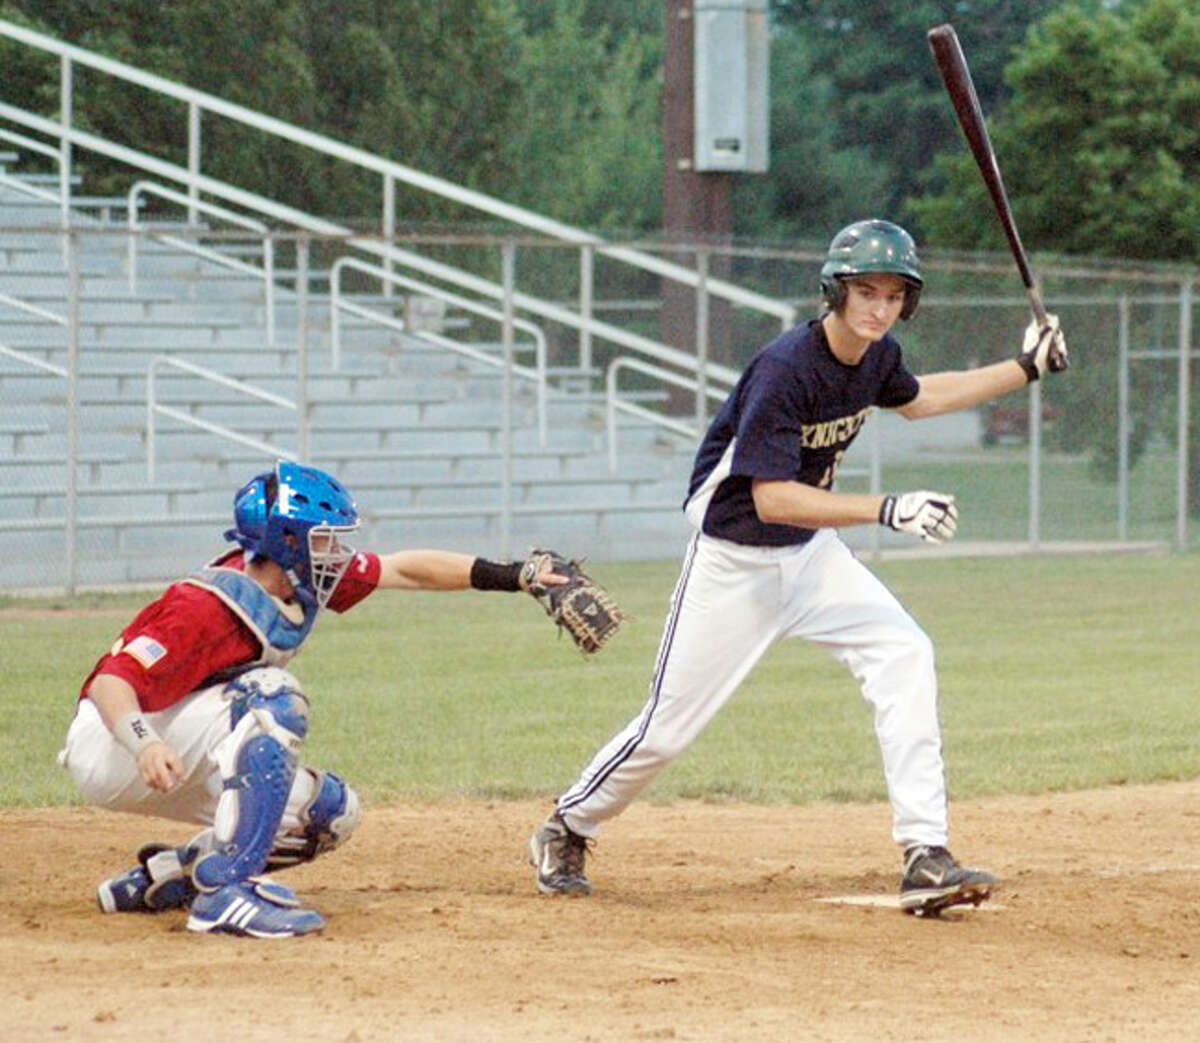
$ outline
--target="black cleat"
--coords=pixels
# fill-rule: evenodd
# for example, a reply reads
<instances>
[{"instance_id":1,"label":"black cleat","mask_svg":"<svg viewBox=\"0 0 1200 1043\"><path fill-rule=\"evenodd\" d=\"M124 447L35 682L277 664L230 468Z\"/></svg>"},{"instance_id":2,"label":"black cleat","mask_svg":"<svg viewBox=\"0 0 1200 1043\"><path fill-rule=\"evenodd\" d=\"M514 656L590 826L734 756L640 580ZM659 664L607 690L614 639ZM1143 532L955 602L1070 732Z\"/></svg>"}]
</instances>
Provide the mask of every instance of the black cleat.
<instances>
[{"instance_id":1,"label":"black cleat","mask_svg":"<svg viewBox=\"0 0 1200 1043\"><path fill-rule=\"evenodd\" d=\"M900 906L903 911L914 915L936 917L946 908L967 903L977 906L989 897L997 884L996 876L984 870L959 865L947 849L939 846L914 845L905 851L905 864L900 891Z\"/></svg>"},{"instance_id":2,"label":"black cleat","mask_svg":"<svg viewBox=\"0 0 1200 1043\"><path fill-rule=\"evenodd\" d=\"M593 888L585 873L585 863L588 840L570 830L557 811L538 827L530 839L531 862L536 868L538 889L544 894L588 895Z\"/></svg>"}]
</instances>

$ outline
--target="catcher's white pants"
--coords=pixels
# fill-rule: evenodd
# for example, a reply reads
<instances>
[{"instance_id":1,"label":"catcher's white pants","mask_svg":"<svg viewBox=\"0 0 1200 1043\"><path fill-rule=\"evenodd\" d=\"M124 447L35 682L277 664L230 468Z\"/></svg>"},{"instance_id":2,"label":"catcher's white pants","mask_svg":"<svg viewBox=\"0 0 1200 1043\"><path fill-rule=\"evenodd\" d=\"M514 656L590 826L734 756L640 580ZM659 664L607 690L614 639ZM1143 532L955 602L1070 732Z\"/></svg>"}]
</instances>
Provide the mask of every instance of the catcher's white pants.
<instances>
[{"instance_id":1,"label":"catcher's white pants","mask_svg":"<svg viewBox=\"0 0 1200 1043\"><path fill-rule=\"evenodd\" d=\"M893 813L893 837L899 844L947 844L947 807L933 652L930 640L892 594L843 544L834 530L821 530L805 546L786 548L752 548L698 534L689 545L663 634L648 702L638 716L597 753L574 786L559 798L558 809L571 829L583 836L594 836L601 822L620 813L653 778L694 740L768 650L781 637L804 637L819 644L850 669L872 709Z\"/></svg>"},{"instance_id":2,"label":"catcher's white pants","mask_svg":"<svg viewBox=\"0 0 1200 1043\"><path fill-rule=\"evenodd\" d=\"M211 826L223 785L213 751L230 733L230 704L222 683L196 691L168 709L143 715L164 741L178 753L183 763L183 778L166 794L150 788L142 781L133 756L114 739L91 699L81 700L58 760L69 772L87 803L111 810L136 813ZM313 796L314 782L310 771L297 771L279 832L300 827L299 812Z\"/></svg>"}]
</instances>

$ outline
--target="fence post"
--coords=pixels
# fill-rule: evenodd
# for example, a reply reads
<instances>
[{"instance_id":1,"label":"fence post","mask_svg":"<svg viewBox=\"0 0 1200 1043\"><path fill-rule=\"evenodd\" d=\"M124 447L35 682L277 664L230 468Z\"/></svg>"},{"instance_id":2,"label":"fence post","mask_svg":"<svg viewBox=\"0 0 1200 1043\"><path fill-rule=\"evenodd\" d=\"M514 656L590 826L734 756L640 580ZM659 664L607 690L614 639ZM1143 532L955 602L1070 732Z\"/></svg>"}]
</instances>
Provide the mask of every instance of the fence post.
<instances>
[{"instance_id":1,"label":"fence post","mask_svg":"<svg viewBox=\"0 0 1200 1043\"><path fill-rule=\"evenodd\" d=\"M1031 550L1037 550L1040 540L1040 515L1042 420L1041 381L1034 381L1029 388L1029 522L1028 539Z\"/></svg>"},{"instance_id":2,"label":"fence post","mask_svg":"<svg viewBox=\"0 0 1200 1043\"><path fill-rule=\"evenodd\" d=\"M1179 378L1178 399L1179 403L1177 425L1177 513L1176 542L1180 549L1185 549L1187 542L1188 487L1190 392L1190 373L1192 306L1192 282L1189 278L1181 283L1180 294L1179 343L1178 374Z\"/></svg>"},{"instance_id":3,"label":"fence post","mask_svg":"<svg viewBox=\"0 0 1200 1043\"><path fill-rule=\"evenodd\" d=\"M65 530L66 550L66 592L69 597L75 595L77 582L78 492L79 395L78 384L80 341L80 285L78 232L70 231L66 239L69 295L67 319L68 348L66 413L66 460L67 464Z\"/></svg>"},{"instance_id":4,"label":"fence post","mask_svg":"<svg viewBox=\"0 0 1200 1043\"><path fill-rule=\"evenodd\" d=\"M309 280L310 240L308 234L302 234L296 243L297 317L297 359L298 381L297 397L298 411L298 443L299 459L308 462L310 453L310 418L311 407L309 399L309 354L308 350L309 332L308 300Z\"/></svg>"},{"instance_id":5,"label":"fence post","mask_svg":"<svg viewBox=\"0 0 1200 1043\"><path fill-rule=\"evenodd\" d=\"M1118 300L1118 351L1117 396L1118 423L1117 440L1117 484L1118 540L1125 543L1128 539L1129 459L1129 445L1130 425L1129 421L1130 303L1128 294L1121 294Z\"/></svg>"},{"instance_id":6,"label":"fence post","mask_svg":"<svg viewBox=\"0 0 1200 1043\"><path fill-rule=\"evenodd\" d=\"M585 377L592 365L592 337L590 323L593 317L594 273L594 247L589 244L583 244L580 249L580 315L584 322L580 325L579 348L579 366L589 387L591 378Z\"/></svg>"},{"instance_id":7,"label":"fence post","mask_svg":"<svg viewBox=\"0 0 1200 1043\"><path fill-rule=\"evenodd\" d=\"M147 406L145 447L146 445L147 479L148 483L154 483L156 479L156 375L158 357L152 358L147 369Z\"/></svg>"},{"instance_id":8,"label":"fence post","mask_svg":"<svg viewBox=\"0 0 1200 1043\"><path fill-rule=\"evenodd\" d=\"M513 456L512 407L513 356L515 335L514 326L514 301L516 245L514 239L508 238L502 243L502 341L503 363L501 414L501 503L500 554L504 560L511 559Z\"/></svg>"},{"instance_id":9,"label":"fence post","mask_svg":"<svg viewBox=\"0 0 1200 1043\"><path fill-rule=\"evenodd\" d=\"M390 249L394 246L395 230L395 180L391 174L385 173L383 177L382 212L382 233L389 250L384 256L383 265L386 272L390 275L394 269L394 264L391 256ZM390 299L393 295L393 285L390 280L384 279L382 287L382 294L385 299Z\"/></svg>"},{"instance_id":10,"label":"fence post","mask_svg":"<svg viewBox=\"0 0 1200 1043\"><path fill-rule=\"evenodd\" d=\"M70 139L73 117L73 68L69 57L65 54L60 57L60 155L59 170L60 192L60 223L63 233L61 244L64 265L69 267L72 248L68 241L68 232L70 225L70 201L72 150Z\"/></svg>"},{"instance_id":11,"label":"fence post","mask_svg":"<svg viewBox=\"0 0 1200 1043\"><path fill-rule=\"evenodd\" d=\"M198 222L198 211L194 204L199 197L198 179L200 174L201 129L199 105L193 100L188 103L188 146L187 157L189 178L188 185L188 196L190 201L187 212L187 224L193 228Z\"/></svg>"},{"instance_id":12,"label":"fence post","mask_svg":"<svg viewBox=\"0 0 1200 1043\"><path fill-rule=\"evenodd\" d=\"M696 425L701 439L707 427L707 367L709 347L709 305L708 282L710 255L708 249L702 248L697 255L696 317L697 386L696 390L695 411Z\"/></svg>"},{"instance_id":13,"label":"fence post","mask_svg":"<svg viewBox=\"0 0 1200 1043\"><path fill-rule=\"evenodd\" d=\"M341 327L340 320L340 283L341 271L345 266L340 259L332 264L329 270L330 332L330 364L332 371L336 373L340 370Z\"/></svg>"}]
</instances>

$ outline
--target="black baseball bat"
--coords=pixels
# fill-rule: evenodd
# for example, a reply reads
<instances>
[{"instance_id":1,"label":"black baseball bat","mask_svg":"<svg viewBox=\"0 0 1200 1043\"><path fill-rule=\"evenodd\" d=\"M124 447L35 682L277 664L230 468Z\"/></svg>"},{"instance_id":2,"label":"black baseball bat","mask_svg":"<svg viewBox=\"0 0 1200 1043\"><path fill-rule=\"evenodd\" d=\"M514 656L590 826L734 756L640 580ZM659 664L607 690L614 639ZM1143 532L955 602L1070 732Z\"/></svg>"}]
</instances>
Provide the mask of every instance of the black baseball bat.
<instances>
[{"instance_id":1,"label":"black baseball bat","mask_svg":"<svg viewBox=\"0 0 1200 1043\"><path fill-rule=\"evenodd\" d=\"M1020 238L1001 175L996 155L986 127L982 111L966 60L954 28L949 24L942 24L928 31L927 38L935 61L1002 225L1026 290L1035 317L1040 325L1046 323L1046 310L1036 285L1026 252Z\"/></svg>"}]
</instances>

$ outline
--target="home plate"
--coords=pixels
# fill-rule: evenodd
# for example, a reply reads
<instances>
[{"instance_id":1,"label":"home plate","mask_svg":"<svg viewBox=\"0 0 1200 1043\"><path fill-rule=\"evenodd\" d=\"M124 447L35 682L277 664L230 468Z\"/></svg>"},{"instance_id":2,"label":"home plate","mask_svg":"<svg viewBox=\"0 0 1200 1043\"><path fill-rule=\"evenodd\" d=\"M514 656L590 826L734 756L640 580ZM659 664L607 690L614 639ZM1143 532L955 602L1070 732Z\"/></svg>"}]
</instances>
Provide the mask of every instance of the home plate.
<instances>
[{"instance_id":1,"label":"home plate","mask_svg":"<svg viewBox=\"0 0 1200 1043\"><path fill-rule=\"evenodd\" d=\"M818 898L813 900L821 903L879 907L899 909L899 895L845 895L830 897ZM973 906L969 903L951 906L943 910L943 916L951 916L968 912L975 908L995 910L1002 910L1005 906L992 902L986 901L977 906Z\"/></svg>"}]
</instances>

